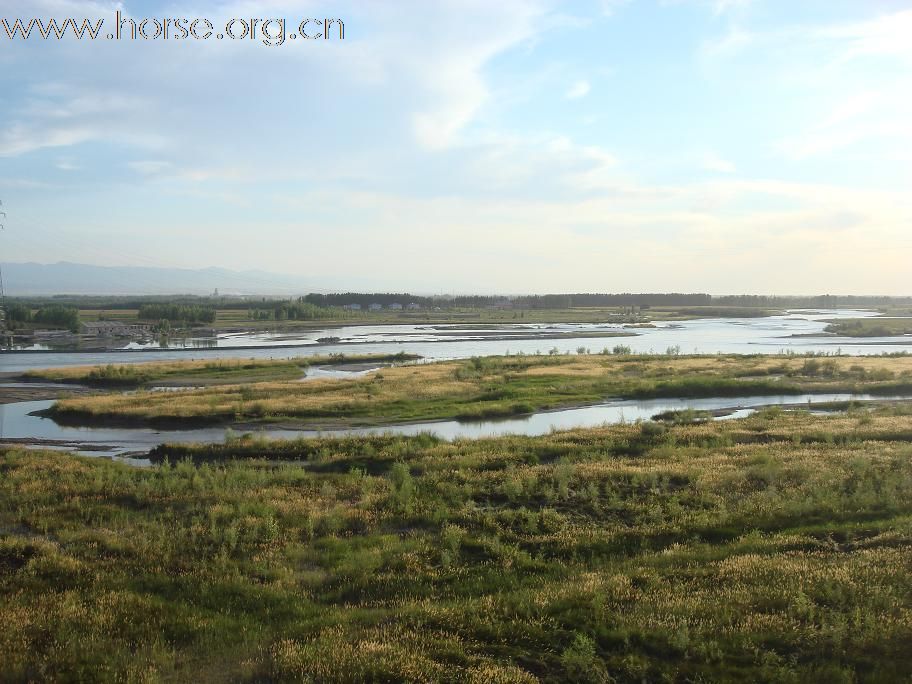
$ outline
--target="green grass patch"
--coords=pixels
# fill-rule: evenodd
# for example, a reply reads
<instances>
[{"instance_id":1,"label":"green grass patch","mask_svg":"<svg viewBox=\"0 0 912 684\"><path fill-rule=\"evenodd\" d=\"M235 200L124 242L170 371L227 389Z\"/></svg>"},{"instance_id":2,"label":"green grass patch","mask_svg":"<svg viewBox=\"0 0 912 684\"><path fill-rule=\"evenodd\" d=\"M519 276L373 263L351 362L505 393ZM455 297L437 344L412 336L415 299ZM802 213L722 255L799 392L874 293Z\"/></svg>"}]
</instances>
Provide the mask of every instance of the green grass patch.
<instances>
[{"instance_id":1,"label":"green grass patch","mask_svg":"<svg viewBox=\"0 0 912 684\"><path fill-rule=\"evenodd\" d=\"M545 435L447 443L429 435L284 441L232 436L224 445L160 447L148 469L51 452L0 450L0 680L581 682L586 681L907 681L911 676L912 549L912 444L888 436L909 427L907 411L872 411L861 433L857 415L823 417L779 412L727 423L629 425Z\"/></svg>"}]
</instances>

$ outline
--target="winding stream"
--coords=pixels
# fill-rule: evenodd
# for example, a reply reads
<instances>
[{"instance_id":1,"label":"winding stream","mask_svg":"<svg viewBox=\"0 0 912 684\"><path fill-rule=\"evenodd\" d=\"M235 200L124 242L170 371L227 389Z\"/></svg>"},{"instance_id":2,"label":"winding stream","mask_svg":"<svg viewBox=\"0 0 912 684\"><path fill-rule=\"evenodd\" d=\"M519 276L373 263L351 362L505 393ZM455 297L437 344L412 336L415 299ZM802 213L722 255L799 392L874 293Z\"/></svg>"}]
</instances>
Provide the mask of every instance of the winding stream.
<instances>
[{"instance_id":1,"label":"winding stream","mask_svg":"<svg viewBox=\"0 0 912 684\"><path fill-rule=\"evenodd\" d=\"M552 431L647 420L659 413L687 409L709 411L732 410L720 419L745 417L759 407L771 405L802 406L811 403L847 401L895 400L910 399L904 396L878 396L866 394L802 394L804 395L728 397L695 399L618 400L595 405L534 413L527 416L508 419L464 422L452 420L423 422L374 427L326 430L273 428L265 425L255 433L270 438L298 438L381 434L414 435L421 433L432 433L446 440L471 439L508 435L543 435ZM54 401L30 401L0 405L0 438L6 441L25 440L53 440L58 448L64 448L88 455L120 456L148 451L161 443L220 443L226 436L226 427L193 428L184 430L158 430L150 428L69 427L57 425L52 419L29 414L49 408Z\"/></svg>"}]
</instances>

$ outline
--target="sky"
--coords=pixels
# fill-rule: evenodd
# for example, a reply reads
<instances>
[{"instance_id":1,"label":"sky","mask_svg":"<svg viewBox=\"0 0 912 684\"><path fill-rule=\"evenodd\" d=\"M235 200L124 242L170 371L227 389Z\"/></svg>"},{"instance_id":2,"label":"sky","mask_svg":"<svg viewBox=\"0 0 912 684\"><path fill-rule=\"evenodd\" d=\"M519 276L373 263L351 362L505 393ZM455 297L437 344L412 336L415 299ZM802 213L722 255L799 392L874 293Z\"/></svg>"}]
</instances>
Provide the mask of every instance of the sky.
<instances>
[{"instance_id":1,"label":"sky","mask_svg":"<svg viewBox=\"0 0 912 684\"><path fill-rule=\"evenodd\" d=\"M285 19L290 34L304 17L342 19L346 36L267 45L261 40L8 39L0 26L0 198L8 215L0 239L0 261L202 268L256 269L294 275L313 285L427 293L683 291L774 294L912 294L912 0L519 0L197 1L0 0L0 19L104 19L105 34L119 12L130 18L207 18L218 30L235 18Z\"/></svg>"}]
</instances>

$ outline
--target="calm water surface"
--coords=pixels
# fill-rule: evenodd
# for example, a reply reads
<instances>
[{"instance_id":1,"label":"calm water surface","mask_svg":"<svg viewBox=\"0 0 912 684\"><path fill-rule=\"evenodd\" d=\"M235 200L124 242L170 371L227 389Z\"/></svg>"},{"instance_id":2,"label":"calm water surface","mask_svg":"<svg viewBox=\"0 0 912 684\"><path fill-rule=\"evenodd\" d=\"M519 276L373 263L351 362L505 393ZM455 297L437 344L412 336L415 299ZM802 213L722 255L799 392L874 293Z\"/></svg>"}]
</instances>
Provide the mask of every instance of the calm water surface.
<instances>
[{"instance_id":1,"label":"calm water surface","mask_svg":"<svg viewBox=\"0 0 912 684\"><path fill-rule=\"evenodd\" d=\"M682 353L795 353L818 352L854 354L912 351L912 338L849 339L824 335L825 320L875 316L874 312L852 310L822 311L802 310L767 318L711 319L658 323L656 328L635 329L637 336L618 338L573 337L555 340L542 337L556 332L624 331L622 326L599 324L521 324L506 326L505 333L542 336L536 339L491 340L484 337L482 330L460 325L353 326L288 334L234 334L219 336L208 349L154 351L135 345L120 351L89 353L20 351L0 353L0 373L55 366L137 362L157 360L243 357L256 358L290 358L318 354L417 353L430 360L510 353L546 353L553 348L574 354L580 345L595 352L621 343L637 353L663 353L670 347L678 347ZM647 419L660 412L690 408L701 410L738 409L728 417L746 416L757 406L772 404L795 406L813 402L874 399L866 395L833 394L702 399L663 399L640 401L614 401L594 406L539 413L524 418L477 422L444 421L384 427L316 432L312 430L262 429L266 436L275 438L388 433L408 435L429 431L445 439L474 438L513 434L540 435L551 431ZM223 442L225 428L170 430L59 427L53 420L27 415L50 406L50 400L0 405L0 438L58 440L81 452L100 446L112 447L106 454L146 451L163 442ZM354 377L371 371L310 368L304 380L326 377ZM339 344L320 344L316 340L330 336L341 338ZM293 348L277 346L295 344Z\"/></svg>"},{"instance_id":2,"label":"calm water surface","mask_svg":"<svg viewBox=\"0 0 912 684\"><path fill-rule=\"evenodd\" d=\"M0 353L0 371L16 372L34 368L179 359L256 358L288 358L335 353L350 354L376 354L415 353L432 360L510 353L546 353L554 347L559 351L575 353L579 346L595 352L621 344L641 353L663 353L670 347L679 347L682 353L711 353L772 354L788 351L796 353L841 351L847 354L879 354L885 352L912 351L912 336L901 338L849 338L824 335L825 320L876 316L875 312L851 310L812 311L801 310L766 318L714 318L658 323L656 328L625 329L620 325L597 324L518 324L504 327L506 333L538 335L537 339L489 340L463 325L401 325L355 326L290 333L225 334L207 341L215 346L183 349L153 350L134 343L119 351L88 352L13 351ZM622 332L626 330L637 336L614 338L571 337L560 339L547 339L547 334L558 333ZM320 344L317 339L338 336L340 343Z\"/></svg>"},{"instance_id":3,"label":"calm water surface","mask_svg":"<svg viewBox=\"0 0 912 684\"><path fill-rule=\"evenodd\" d=\"M863 394L807 394L780 396L760 396L689 399L619 400L591 406L536 413L515 419L468 422L449 420L388 426L377 428L357 428L319 431L308 429L295 430L264 427L255 433L271 438L289 438L385 434L408 435L431 433L448 440L481 438L508 435L544 435L552 431L646 420L659 413L689 408L710 411L734 408L734 413L722 418L735 418L747 416L757 407L769 405L798 406L821 402L856 400L898 400L910 398L903 396L888 397ZM105 454L119 454L149 450L162 443L218 443L224 440L227 430L222 427L198 428L183 430L158 430L146 428L69 427L57 425L53 420L28 414L51 407L52 401L32 401L0 405L0 438L53 440L67 442L70 448L85 453L100 453L92 447L111 447Z\"/></svg>"}]
</instances>

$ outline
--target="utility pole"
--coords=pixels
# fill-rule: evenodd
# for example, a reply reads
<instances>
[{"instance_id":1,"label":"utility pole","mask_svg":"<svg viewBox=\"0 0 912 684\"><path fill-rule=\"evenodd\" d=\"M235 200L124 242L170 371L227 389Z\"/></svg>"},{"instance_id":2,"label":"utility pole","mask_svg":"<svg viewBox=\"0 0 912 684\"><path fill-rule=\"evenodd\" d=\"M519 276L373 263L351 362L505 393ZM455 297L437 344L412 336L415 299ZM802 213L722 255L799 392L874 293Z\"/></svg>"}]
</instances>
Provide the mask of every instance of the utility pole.
<instances>
[{"instance_id":1,"label":"utility pole","mask_svg":"<svg viewBox=\"0 0 912 684\"><path fill-rule=\"evenodd\" d=\"M7 311L5 299L5 295L3 286L2 267L2 263L0 263L0 342L2 342L4 337L6 337L8 327L7 322ZM4 219L7 214L0 209L0 220ZM3 223L0 223L0 229L4 229ZM2 207L2 200L0 200L0 207Z\"/></svg>"}]
</instances>

